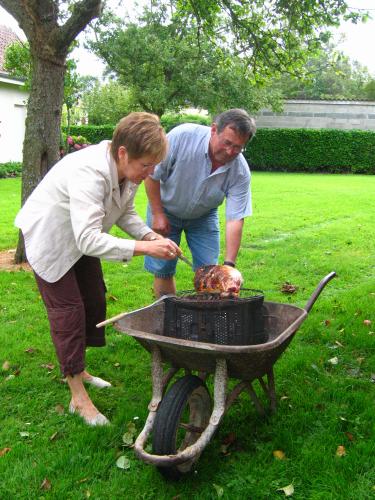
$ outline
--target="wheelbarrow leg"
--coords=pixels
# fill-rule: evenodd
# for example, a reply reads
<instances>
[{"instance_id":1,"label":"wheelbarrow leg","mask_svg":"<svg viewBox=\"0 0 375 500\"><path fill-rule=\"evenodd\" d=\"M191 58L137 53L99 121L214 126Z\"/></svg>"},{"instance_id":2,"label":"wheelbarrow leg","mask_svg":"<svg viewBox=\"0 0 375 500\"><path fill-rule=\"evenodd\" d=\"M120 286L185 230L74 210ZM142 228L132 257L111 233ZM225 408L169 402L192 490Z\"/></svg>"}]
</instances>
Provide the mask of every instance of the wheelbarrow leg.
<instances>
[{"instance_id":1,"label":"wheelbarrow leg","mask_svg":"<svg viewBox=\"0 0 375 500\"><path fill-rule=\"evenodd\" d=\"M266 373L267 381L266 383L262 377L258 378L258 380L261 386L269 400L270 404L270 408L272 412L275 412L277 407L277 402L275 388L275 383L273 369L271 366L271 369Z\"/></svg>"},{"instance_id":2,"label":"wheelbarrow leg","mask_svg":"<svg viewBox=\"0 0 375 500\"><path fill-rule=\"evenodd\" d=\"M246 388L249 395L254 404L255 407L259 414L263 416L265 415L265 410L261 402L255 392L251 382L246 382Z\"/></svg>"}]
</instances>

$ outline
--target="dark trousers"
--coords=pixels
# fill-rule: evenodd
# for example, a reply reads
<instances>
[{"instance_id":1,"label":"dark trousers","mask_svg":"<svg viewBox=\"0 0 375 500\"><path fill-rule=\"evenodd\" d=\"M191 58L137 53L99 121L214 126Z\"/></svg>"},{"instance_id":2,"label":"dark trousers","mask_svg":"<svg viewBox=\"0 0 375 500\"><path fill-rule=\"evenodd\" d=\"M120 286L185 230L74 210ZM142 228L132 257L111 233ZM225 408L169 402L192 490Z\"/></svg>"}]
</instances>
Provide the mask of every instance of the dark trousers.
<instances>
[{"instance_id":1,"label":"dark trousers","mask_svg":"<svg viewBox=\"0 0 375 500\"><path fill-rule=\"evenodd\" d=\"M54 283L48 283L34 272L38 287L47 310L50 326L51 335L60 365L61 371L64 376L77 374L83 371L85 367L85 346L94 346L99 347L105 345L104 327L98 329L95 325L104 320L106 315L105 286L100 261L97 257L82 256L78 262L60 279Z\"/></svg>"}]
</instances>

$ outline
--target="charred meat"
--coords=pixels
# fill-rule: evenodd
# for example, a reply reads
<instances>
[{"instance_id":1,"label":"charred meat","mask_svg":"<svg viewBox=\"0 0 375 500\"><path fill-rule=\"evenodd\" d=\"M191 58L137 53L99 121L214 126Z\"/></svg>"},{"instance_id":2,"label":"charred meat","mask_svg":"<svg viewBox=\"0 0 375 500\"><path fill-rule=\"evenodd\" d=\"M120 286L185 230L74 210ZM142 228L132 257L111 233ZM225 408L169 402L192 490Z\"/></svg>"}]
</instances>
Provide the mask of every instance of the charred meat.
<instances>
[{"instance_id":1,"label":"charred meat","mask_svg":"<svg viewBox=\"0 0 375 500\"><path fill-rule=\"evenodd\" d=\"M210 265L208 266L203 266L197 269L194 278L194 287L197 293L213 293L218 294L222 297L238 296L243 280L241 273L236 269L230 266L224 265Z\"/></svg>"}]
</instances>

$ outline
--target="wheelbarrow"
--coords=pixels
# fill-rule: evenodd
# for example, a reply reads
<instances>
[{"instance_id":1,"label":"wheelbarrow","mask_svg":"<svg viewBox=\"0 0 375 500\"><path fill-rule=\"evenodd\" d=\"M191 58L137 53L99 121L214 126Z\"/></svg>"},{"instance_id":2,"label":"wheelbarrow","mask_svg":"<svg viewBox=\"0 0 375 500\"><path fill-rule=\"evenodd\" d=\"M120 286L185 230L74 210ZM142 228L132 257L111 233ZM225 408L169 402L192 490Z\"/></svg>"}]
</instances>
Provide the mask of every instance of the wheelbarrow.
<instances>
[{"instance_id":1,"label":"wheelbarrow","mask_svg":"<svg viewBox=\"0 0 375 500\"><path fill-rule=\"evenodd\" d=\"M221 345L169 337L164 335L164 299L160 299L153 304L129 313L124 313L106 321L106 323L115 321L114 326L118 331L135 338L152 355L152 398L148 407L149 413L143 429L135 441L134 449L137 457L147 463L155 465L164 476L170 479L176 479L190 471L213 436L226 412L239 395L244 391L248 393L257 411L261 414L265 415L265 409L252 384L257 380L265 394L271 411L275 411L277 406L273 366L287 347L325 286L337 273L332 272L321 280L304 308L291 305L265 301L263 305L264 324L268 334L268 342L256 345ZM211 396L205 382L210 373L214 375L213 386L213 409ZM185 375L172 384L167 392L168 384L180 369L185 370ZM237 384L228 392L228 378L237 379ZM146 450L147 441L152 432L152 453Z\"/></svg>"}]
</instances>

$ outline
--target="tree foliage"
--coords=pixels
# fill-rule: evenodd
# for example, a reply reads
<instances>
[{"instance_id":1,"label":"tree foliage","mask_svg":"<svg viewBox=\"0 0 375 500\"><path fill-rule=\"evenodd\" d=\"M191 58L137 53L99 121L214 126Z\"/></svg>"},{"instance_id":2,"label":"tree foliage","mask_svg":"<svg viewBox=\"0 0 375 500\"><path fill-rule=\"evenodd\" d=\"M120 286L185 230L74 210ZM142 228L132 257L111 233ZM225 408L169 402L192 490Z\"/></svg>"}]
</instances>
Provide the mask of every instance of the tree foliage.
<instances>
[{"instance_id":1,"label":"tree foliage","mask_svg":"<svg viewBox=\"0 0 375 500\"><path fill-rule=\"evenodd\" d=\"M336 51L333 46L327 46L325 50L321 50L316 54L308 59L305 70L305 77L298 79L285 75L276 82L275 86L282 93L285 98L310 99L364 99L368 98L368 93L366 90L371 79L368 69L356 62L351 62L350 59L341 52Z\"/></svg>"},{"instance_id":2,"label":"tree foliage","mask_svg":"<svg viewBox=\"0 0 375 500\"><path fill-rule=\"evenodd\" d=\"M4 53L4 70L11 76L25 80L25 89L29 91L31 81L32 71L29 44L24 42L16 41L7 46Z\"/></svg>"},{"instance_id":3,"label":"tree foliage","mask_svg":"<svg viewBox=\"0 0 375 500\"><path fill-rule=\"evenodd\" d=\"M168 111L177 111L190 106L208 109L212 114L228 107L245 107L250 110L254 111L265 105L274 104L277 100L277 94L257 84L244 59L235 55L227 48L219 48L209 37L198 33L197 29L180 23L180 18L170 19L165 9L161 9L155 12L145 9L144 13L137 23L131 22L124 25L117 21L112 29L97 30L97 41L90 44L95 53L107 63L109 71L115 74L123 85L130 89L134 99L140 108L161 115Z\"/></svg>"},{"instance_id":4,"label":"tree foliage","mask_svg":"<svg viewBox=\"0 0 375 500\"><path fill-rule=\"evenodd\" d=\"M64 97L64 79L66 67L66 60L72 43L80 32L86 27L89 22L100 14L102 4L101 0L86 0L64 3L57 0L0 0L0 5L4 8L17 20L20 27L25 33L29 45L31 57L31 80L27 111L23 152L22 201L23 203L38 183L51 167L59 158L60 142L61 111ZM26 259L22 238L20 238L16 254L16 261L20 262Z\"/></svg>"},{"instance_id":5,"label":"tree foliage","mask_svg":"<svg viewBox=\"0 0 375 500\"><path fill-rule=\"evenodd\" d=\"M239 2L228 0L214 2L209 0L175 1L153 0L136 21L123 22L109 15L96 30L96 41L90 44L93 51L107 63L108 71L116 75L121 83L130 88L135 99L141 108L161 115L167 111L175 111L191 106L208 109L213 114L225 108L241 106L253 112L264 106L270 106L276 109L280 106L280 95L277 86L269 86L275 74L303 75L309 55L318 53L320 45L330 38L330 33L323 30L324 27L337 25L348 9L346 1L340 0L321 1L311 0L273 1L267 4L262 0ZM360 16L348 12L347 16L351 16L358 22Z\"/></svg>"},{"instance_id":6,"label":"tree foliage","mask_svg":"<svg viewBox=\"0 0 375 500\"><path fill-rule=\"evenodd\" d=\"M21 78L25 80L25 87L28 91L31 85L32 69L32 61L29 44L26 42L19 42L18 41L9 45L5 51L4 68L10 75ZM63 103L66 105L68 128L70 124L70 117L72 109L77 103L83 92L86 88L88 83L87 78L80 76L77 71L77 66L76 61L72 58L66 59L66 70L64 76L64 86ZM74 44L72 44L69 51L73 49Z\"/></svg>"},{"instance_id":7,"label":"tree foliage","mask_svg":"<svg viewBox=\"0 0 375 500\"><path fill-rule=\"evenodd\" d=\"M115 81L112 80L107 83L102 85L97 80L93 88L83 94L82 99L83 108L88 120L88 124L93 125L116 124L124 116L130 112L138 109L133 97L131 91Z\"/></svg>"}]
</instances>

